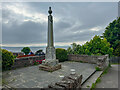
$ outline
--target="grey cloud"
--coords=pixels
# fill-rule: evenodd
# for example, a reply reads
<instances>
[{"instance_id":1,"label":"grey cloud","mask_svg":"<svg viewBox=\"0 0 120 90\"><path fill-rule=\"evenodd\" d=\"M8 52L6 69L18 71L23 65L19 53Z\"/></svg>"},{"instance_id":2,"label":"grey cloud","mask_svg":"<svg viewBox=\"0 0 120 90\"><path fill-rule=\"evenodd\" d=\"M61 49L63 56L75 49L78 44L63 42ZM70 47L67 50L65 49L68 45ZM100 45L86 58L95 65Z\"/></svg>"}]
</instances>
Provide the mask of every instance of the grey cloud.
<instances>
[{"instance_id":1,"label":"grey cloud","mask_svg":"<svg viewBox=\"0 0 120 90\"><path fill-rule=\"evenodd\" d=\"M54 35L57 37L55 38L57 43L58 42L74 42L83 41L87 41L91 39L94 35L102 35L100 34L104 31L102 30L98 31L94 31L86 30L86 31L78 33L72 33L75 31L71 32L73 31L65 33L66 34L63 38L63 35L60 33L59 35L61 36L56 35L58 36ZM59 38L60 38L60 39L59 40Z\"/></svg>"},{"instance_id":2,"label":"grey cloud","mask_svg":"<svg viewBox=\"0 0 120 90\"><path fill-rule=\"evenodd\" d=\"M89 40L95 35L101 35L99 34L103 33L104 29L112 20L116 19L117 15L117 3L80 3L40 3L42 2L38 3L38 2L36 3L23 3L23 4L28 6L31 12L31 13L38 12L48 15L48 7L51 6L53 11L53 13L52 15L57 18L59 18L59 20L58 22L54 22L54 31L55 41L58 42L67 42L84 41ZM19 24L21 18L25 18L12 12L7 10L3 10L3 20L7 20L11 21L7 24L4 24L3 22L3 43L9 44L14 43L20 43L20 44L24 43L28 44L33 43L46 43L47 31L47 23L43 23L43 24L30 21L26 22L21 22L23 23ZM90 29L98 26L102 27L103 28L99 31L90 31ZM77 33L73 33L77 31L83 31L85 32ZM10 22L10 27L9 25ZM16 18L17 16L17 20Z\"/></svg>"},{"instance_id":3,"label":"grey cloud","mask_svg":"<svg viewBox=\"0 0 120 90\"><path fill-rule=\"evenodd\" d=\"M5 26L7 25L3 24L3 30L2 35L3 43L8 44L8 43L11 44L16 44L14 43L23 44L37 43L40 42L38 43L45 42L46 42L46 33L45 29L46 31L45 25L41 25L40 23L36 23L29 21L28 22L24 22L24 23L20 25L16 25L15 22L12 27L13 28L9 28Z\"/></svg>"}]
</instances>

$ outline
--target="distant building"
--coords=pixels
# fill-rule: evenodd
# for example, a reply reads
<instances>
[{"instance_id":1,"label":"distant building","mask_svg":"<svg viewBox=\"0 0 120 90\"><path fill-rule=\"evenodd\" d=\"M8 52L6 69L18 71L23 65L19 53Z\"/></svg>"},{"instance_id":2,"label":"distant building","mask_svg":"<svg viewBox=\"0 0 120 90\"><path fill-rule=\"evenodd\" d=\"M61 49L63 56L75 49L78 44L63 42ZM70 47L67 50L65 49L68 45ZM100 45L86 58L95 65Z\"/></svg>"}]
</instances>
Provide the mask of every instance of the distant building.
<instances>
[{"instance_id":1,"label":"distant building","mask_svg":"<svg viewBox=\"0 0 120 90\"><path fill-rule=\"evenodd\" d=\"M25 53L19 52L12 52L14 56L23 56L24 54Z\"/></svg>"}]
</instances>

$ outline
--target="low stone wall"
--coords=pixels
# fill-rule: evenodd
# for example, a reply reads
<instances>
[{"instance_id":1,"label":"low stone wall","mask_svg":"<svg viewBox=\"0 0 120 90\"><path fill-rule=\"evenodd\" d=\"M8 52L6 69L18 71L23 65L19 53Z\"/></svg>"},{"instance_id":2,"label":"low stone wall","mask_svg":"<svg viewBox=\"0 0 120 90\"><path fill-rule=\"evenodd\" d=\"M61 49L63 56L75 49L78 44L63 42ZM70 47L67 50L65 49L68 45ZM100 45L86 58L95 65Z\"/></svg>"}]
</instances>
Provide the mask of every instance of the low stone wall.
<instances>
[{"instance_id":1,"label":"low stone wall","mask_svg":"<svg viewBox=\"0 0 120 90\"><path fill-rule=\"evenodd\" d=\"M28 57L16 58L14 61L14 65L12 67L13 69L16 68L22 67L29 66L33 65L33 62L37 60L41 60L45 59L45 56L30 56Z\"/></svg>"},{"instance_id":2,"label":"low stone wall","mask_svg":"<svg viewBox=\"0 0 120 90\"><path fill-rule=\"evenodd\" d=\"M76 90L76 89L80 90L81 89L82 75L70 74L69 76L65 76L61 81L57 82L54 84L48 85L48 88L52 88L49 90L56 89L57 90L61 88L63 90L72 90L70 89L74 90L72 89Z\"/></svg>"},{"instance_id":3,"label":"low stone wall","mask_svg":"<svg viewBox=\"0 0 120 90\"><path fill-rule=\"evenodd\" d=\"M78 55L70 54L72 55L68 55L68 60L73 61L77 61L86 63L97 64L99 68L103 69L108 66L109 62L109 56L108 55L96 56L82 55Z\"/></svg>"}]
</instances>

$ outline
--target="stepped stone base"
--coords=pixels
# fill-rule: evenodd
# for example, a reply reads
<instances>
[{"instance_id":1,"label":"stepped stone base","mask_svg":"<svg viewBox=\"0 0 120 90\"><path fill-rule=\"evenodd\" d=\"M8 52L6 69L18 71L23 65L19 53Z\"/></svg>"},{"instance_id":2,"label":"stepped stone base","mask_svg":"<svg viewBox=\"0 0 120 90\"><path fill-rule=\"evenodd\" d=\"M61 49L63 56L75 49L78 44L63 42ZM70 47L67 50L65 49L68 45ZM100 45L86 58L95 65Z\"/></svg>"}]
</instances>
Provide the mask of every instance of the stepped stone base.
<instances>
[{"instance_id":1,"label":"stepped stone base","mask_svg":"<svg viewBox=\"0 0 120 90\"><path fill-rule=\"evenodd\" d=\"M47 65L43 64L45 65L41 65L40 64L39 69L42 70L50 72L57 71L55 70L61 69L61 64L57 64L53 66Z\"/></svg>"}]
</instances>

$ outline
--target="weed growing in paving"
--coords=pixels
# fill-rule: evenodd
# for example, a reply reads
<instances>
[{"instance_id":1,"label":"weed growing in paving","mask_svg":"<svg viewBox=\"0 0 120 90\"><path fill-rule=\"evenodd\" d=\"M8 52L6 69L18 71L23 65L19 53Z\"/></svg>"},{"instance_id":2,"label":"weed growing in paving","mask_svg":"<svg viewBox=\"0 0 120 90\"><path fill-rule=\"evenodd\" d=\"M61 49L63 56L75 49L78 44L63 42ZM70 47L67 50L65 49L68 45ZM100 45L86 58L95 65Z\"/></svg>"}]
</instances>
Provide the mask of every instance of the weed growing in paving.
<instances>
[{"instance_id":1,"label":"weed growing in paving","mask_svg":"<svg viewBox=\"0 0 120 90\"><path fill-rule=\"evenodd\" d=\"M92 83L91 89L89 90L94 90L94 89L96 85L95 83Z\"/></svg>"},{"instance_id":2,"label":"weed growing in paving","mask_svg":"<svg viewBox=\"0 0 120 90\"><path fill-rule=\"evenodd\" d=\"M102 75L106 74L111 66L109 66L103 71Z\"/></svg>"},{"instance_id":3,"label":"weed growing in paving","mask_svg":"<svg viewBox=\"0 0 120 90\"><path fill-rule=\"evenodd\" d=\"M7 85L9 83L4 79L2 79L2 83L3 85Z\"/></svg>"},{"instance_id":4,"label":"weed growing in paving","mask_svg":"<svg viewBox=\"0 0 120 90\"><path fill-rule=\"evenodd\" d=\"M111 67L111 64L109 63L108 67Z\"/></svg>"},{"instance_id":5,"label":"weed growing in paving","mask_svg":"<svg viewBox=\"0 0 120 90\"><path fill-rule=\"evenodd\" d=\"M100 77L99 76L96 81L96 83L102 82L101 81Z\"/></svg>"},{"instance_id":6,"label":"weed growing in paving","mask_svg":"<svg viewBox=\"0 0 120 90\"><path fill-rule=\"evenodd\" d=\"M100 71L102 70L98 67L95 67L96 71Z\"/></svg>"},{"instance_id":7,"label":"weed growing in paving","mask_svg":"<svg viewBox=\"0 0 120 90\"><path fill-rule=\"evenodd\" d=\"M87 88L91 87L89 86L88 84Z\"/></svg>"},{"instance_id":8,"label":"weed growing in paving","mask_svg":"<svg viewBox=\"0 0 120 90\"><path fill-rule=\"evenodd\" d=\"M97 83L101 82L101 80L99 76L94 84L93 82L90 90L94 90L94 88L95 88Z\"/></svg>"}]
</instances>

